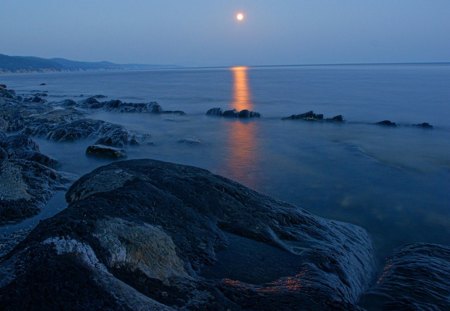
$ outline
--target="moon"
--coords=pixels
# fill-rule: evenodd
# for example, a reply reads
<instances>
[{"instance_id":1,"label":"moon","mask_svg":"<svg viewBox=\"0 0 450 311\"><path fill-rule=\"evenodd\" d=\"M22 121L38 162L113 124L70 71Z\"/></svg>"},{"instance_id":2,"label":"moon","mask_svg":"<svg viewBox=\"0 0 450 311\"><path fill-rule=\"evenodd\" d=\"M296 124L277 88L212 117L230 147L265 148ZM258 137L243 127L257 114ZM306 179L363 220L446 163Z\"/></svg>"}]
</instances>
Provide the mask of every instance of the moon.
<instances>
[{"instance_id":1,"label":"moon","mask_svg":"<svg viewBox=\"0 0 450 311\"><path fill-rule=\"evenodd\" d=\"M244 13L240 12L236 14L236 19L238 22L242 22L245 18L245 17Z\"/></svg>"}]
</instances>

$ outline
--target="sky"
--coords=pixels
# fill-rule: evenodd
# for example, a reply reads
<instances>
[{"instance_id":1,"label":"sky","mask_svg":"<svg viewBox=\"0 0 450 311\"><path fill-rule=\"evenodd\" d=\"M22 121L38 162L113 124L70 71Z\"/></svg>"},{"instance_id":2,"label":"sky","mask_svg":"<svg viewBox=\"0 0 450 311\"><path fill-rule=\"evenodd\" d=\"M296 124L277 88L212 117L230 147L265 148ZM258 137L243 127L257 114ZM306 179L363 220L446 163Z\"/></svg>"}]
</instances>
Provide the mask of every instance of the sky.
<instances>
[{"instance_id":1,"label":"sky","mask_svg":"<svg viewBox=\"0 0 450 311\"><path fill-rule=\"evenodd\" d=\"M196 66L263 65L400 62L450 62L450 0L176 0L0 0L0 53L11 55L36 56L48 58L59 57L85 61L109 60L118 63L164 64ZM247 18L239 24L234 17L238 11L243 11Z\"/></svg>"}]
</instances>

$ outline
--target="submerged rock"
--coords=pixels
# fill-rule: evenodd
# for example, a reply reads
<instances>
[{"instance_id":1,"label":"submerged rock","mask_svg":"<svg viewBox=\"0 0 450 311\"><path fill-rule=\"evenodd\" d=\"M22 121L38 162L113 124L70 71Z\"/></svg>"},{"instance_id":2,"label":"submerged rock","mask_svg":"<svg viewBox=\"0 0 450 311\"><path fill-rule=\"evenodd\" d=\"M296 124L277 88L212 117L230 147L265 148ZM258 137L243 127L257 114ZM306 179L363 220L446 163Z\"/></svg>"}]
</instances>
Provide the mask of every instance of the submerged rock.
<instances>
[{"instance_id":1,"label":"submerged rock","mask_svg":"<svg viewBox=\"0 0 450 311\"><path fill-rule=\"evenodd\" d=\"M315 216L302 209L260 194L232 181L197 168L150 160L134 160L114 163L97 169L77 181L66 194L69 207L52 218L41 222L22 243L0 261L0 304L9 310L38 309L56 309L63 305L76 309L141 310L171 310L175 309L202 310L293 310L297 309L320 310L355 310L358 297L368 287L374 268L371 241L364 230L356 226Z\"/></svg>"},{"instance_id":2,"label":"submerged rock","mask_svg":"<svg viewBox=\"0 0 450 311\"><path fill-rule=\"evenodd\" d=\"M62 187L63 181L61 177L52 167L56 166L56 160L52 159L44 154L40 153L38 145L28 137L23 135L6 136L3 132L0 136L0 224L14 221L18 221L37 214L44 203L48 201L56 189Z\"/></svg>"},{"instance_id":3,"label":"submerged rock","mask_svg":"<svg viewBox=\"0 0 450 311\"><path fill-rule=\"evenodd\" d=\"M384 121L377 122L376 125L384 126L389 127L397 127L397 124L396 123L389 120L382 120Z\"/></svg>"},{"instance_id":4,"label":"submerged rock","mask_svg":"<svg viewBox=\"0 0 450 311\"><path fill-rule=\"evenodd\" d=\"M92 145L87 147L86 153L88 156L92 156L102 158L119 159L126 158L126 151L122 149L112 147L103 145L97 145Z\"/></svg>"},{"instance_id":5,"label":"submerged rock","mask_svg":"<svg viewBox=\"0 0 450 311\"><path fill-rule=\"evenodd\" d=\"M178 140L178 143L192 145L199 145L201 144L201 140L197 138L191 137L187 138L186 138Z\"/></svg>"},{"instance_id":6,"label":"submerged rock","mask_svg":"<svg viewBox=\"0 0 450 311\"><path fill-rule=\"evenodd\" d=\"M391 257L386 264L384 270L378 280L376 286L368 291L363 297L360 304L370 310L448 310L450 303L450 247L441 245L427 244L412 244L402 248Z\"/></svg>"}]
</instances>

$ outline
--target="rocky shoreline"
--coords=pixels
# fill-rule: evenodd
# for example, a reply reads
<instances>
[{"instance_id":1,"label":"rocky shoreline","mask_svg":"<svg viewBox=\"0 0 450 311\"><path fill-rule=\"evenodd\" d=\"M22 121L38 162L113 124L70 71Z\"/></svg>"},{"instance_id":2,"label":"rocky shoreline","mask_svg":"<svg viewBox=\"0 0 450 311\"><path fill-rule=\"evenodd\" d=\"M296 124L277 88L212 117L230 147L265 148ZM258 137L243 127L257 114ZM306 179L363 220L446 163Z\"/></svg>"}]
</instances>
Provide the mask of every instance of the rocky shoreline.
<instances>
[{"instance_id":1,"label":"rocky shoreline","mask_svg":"<svg viewBox=\"0 0 450 311\"><path fill-rule=\"evenodd\" d=\"M53 217L43 221L26 236L18 234L20 242L15 247L7 246L9 252L0 258L0 308L8 310L53 310L68 308L75 310L235 310L378 310L423 309L445 310L449 306L450 286L450 246L428 244L409 244L396 251L385 264L382 272L378 272L371 238L363 228L350 224L318 217L301 208L258 193L238 183L198 168L152 160L131 160L113 163L96 169L76 181L66 193L67 208ZM39 152L39 147L31 137L43 137L58 142L68 142L89 138L97 140L85 150L88 155L112 158L126 158L124 147L148 143L148 135L132 132L122 126L99 120L89 119L86 111L99 109L123 113L182 114L182 111L165 111L156 103L141 104L107 101L98 96L78 102L67 100L56 105L48 102L40 94L25 99L0 85L0 225L21 220L36 214L55 192L68 186L70 181L58 169L58 161ZM235 118L260 118L259 113L248 111L223 111L218 108L209 111L208 115ZM288 117L293 120L345 122L341 115L328 119L313 112Z\"/></svg>"}]
</instances>

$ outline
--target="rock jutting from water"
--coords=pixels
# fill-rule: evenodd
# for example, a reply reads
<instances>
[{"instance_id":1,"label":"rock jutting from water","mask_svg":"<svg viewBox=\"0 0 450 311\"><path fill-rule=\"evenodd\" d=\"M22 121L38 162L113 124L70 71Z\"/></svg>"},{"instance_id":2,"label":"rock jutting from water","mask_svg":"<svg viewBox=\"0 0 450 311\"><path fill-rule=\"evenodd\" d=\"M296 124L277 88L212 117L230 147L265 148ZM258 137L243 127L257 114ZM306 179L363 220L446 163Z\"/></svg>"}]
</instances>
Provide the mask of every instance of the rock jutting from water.
<instances>
[{"instance_id":1,"label":"rock jutting from water","mask_svg":"<svg viewBox=\"0 0 450 311\"><path fill-rule=\"evenodd\" d=\"M430 124L426 122L422 122L424 123L414 124L413 126L425 129L433 129L434 127Z\"/></svg>"},{"instance_id":2,"label":"rock jutting from water","mask_svg":"<svg viewBox=\"0 0 450 311\"><path fill-rule=\"evenodd\" d=\"M373 251L370 239L361 227L317 217L304 210L260 194L232 181L197 168L150 160L135 160L114 163L97 169L77 181L66 194L69 207L57 215L40 223L22 243L0 261L0 304L11 310L54 308L64 305L79 309L137 310L210 309L218 310L269 309L292 310L302 306L311 310L355 310L358 298L370 284L374 271Z\"/></svg>"},{"instance_id":3,"label":"rock jutting from water","mask_svg":"<svg viewBox=\"0 0 450 311\"><path fill-rule=\"evenodd\" d=\"M94 96L86 99L80 102L80 105L85 108L92 109L102 109L107 111L111 111L125 113L142 113L165 114L172 114L185 115L184 111L171 111L163 110L161 106L157 102L143 103L131 103L123 102L120 100L98 101L99 96Z\"/></svg>"},{"instance_id":4,"label":"rock jutting from water","mask_svg":"<svg viewBox=\"0 0 450 311\"><path fill-rule=\"evenodd\" d=\"M252 111L246 109L239 111L235 109L223 111L221 108L210 108L206 113L206 115L211 116L219 116L227 118L238 118L242 119L259 118L261 117L260 113Z\"/></svg>"},{"instance_id":5,"label":"rock jutting from water","mask_svg":"<svg viewBox=\"0 0 450 311\"><path fill-rule=\"evenodd\" d=\"M37 144L27 136L22 134L9 136L0 131L0 224L14 221L18 221L37 214L42 206L47 202L55 191L63 186L64 181L58 172L53 169L57 165L57 161L41 153Z\"/></svg>"},{"instance_id":6,"label":"rock jutting from water","mask_svg":"<svg viewBox=\"0 0 450 311\"><path fill-rule=\"evenodd\" d=\"M91 145L87 147L86 151L86 155L94 157L112 159L122 159L127 157L126 151L122 149L103 145L98 144L94 145Z\"/></svg>"},{"instance_id":7,"label":"rock jutting from water","mask_svg":"<svg viewBox=\"0 0 450 311\"><path fill-rule=\"evenodd\" d=\"M300 114L295 114L288 117L285 117L281 119L284 120L293 120L314 121L321 121L334 122L339 123L344 122L344 119L342 115L337 115L333 117L324 119L324 115L322 114L317 114L312 111L308 111L308 112Z\"/></svg>"},{"instance_id":8,"label":"rock jutting from water","mask_svg":"<svg viewBox=\"0 0 450 311\"><path fill-rule=\"evenodd\" d=\"M397 124L396 123L389 120L385 120L381 121L374 124L387 127L397 127Z\"/></svg>"}]
</instances>

